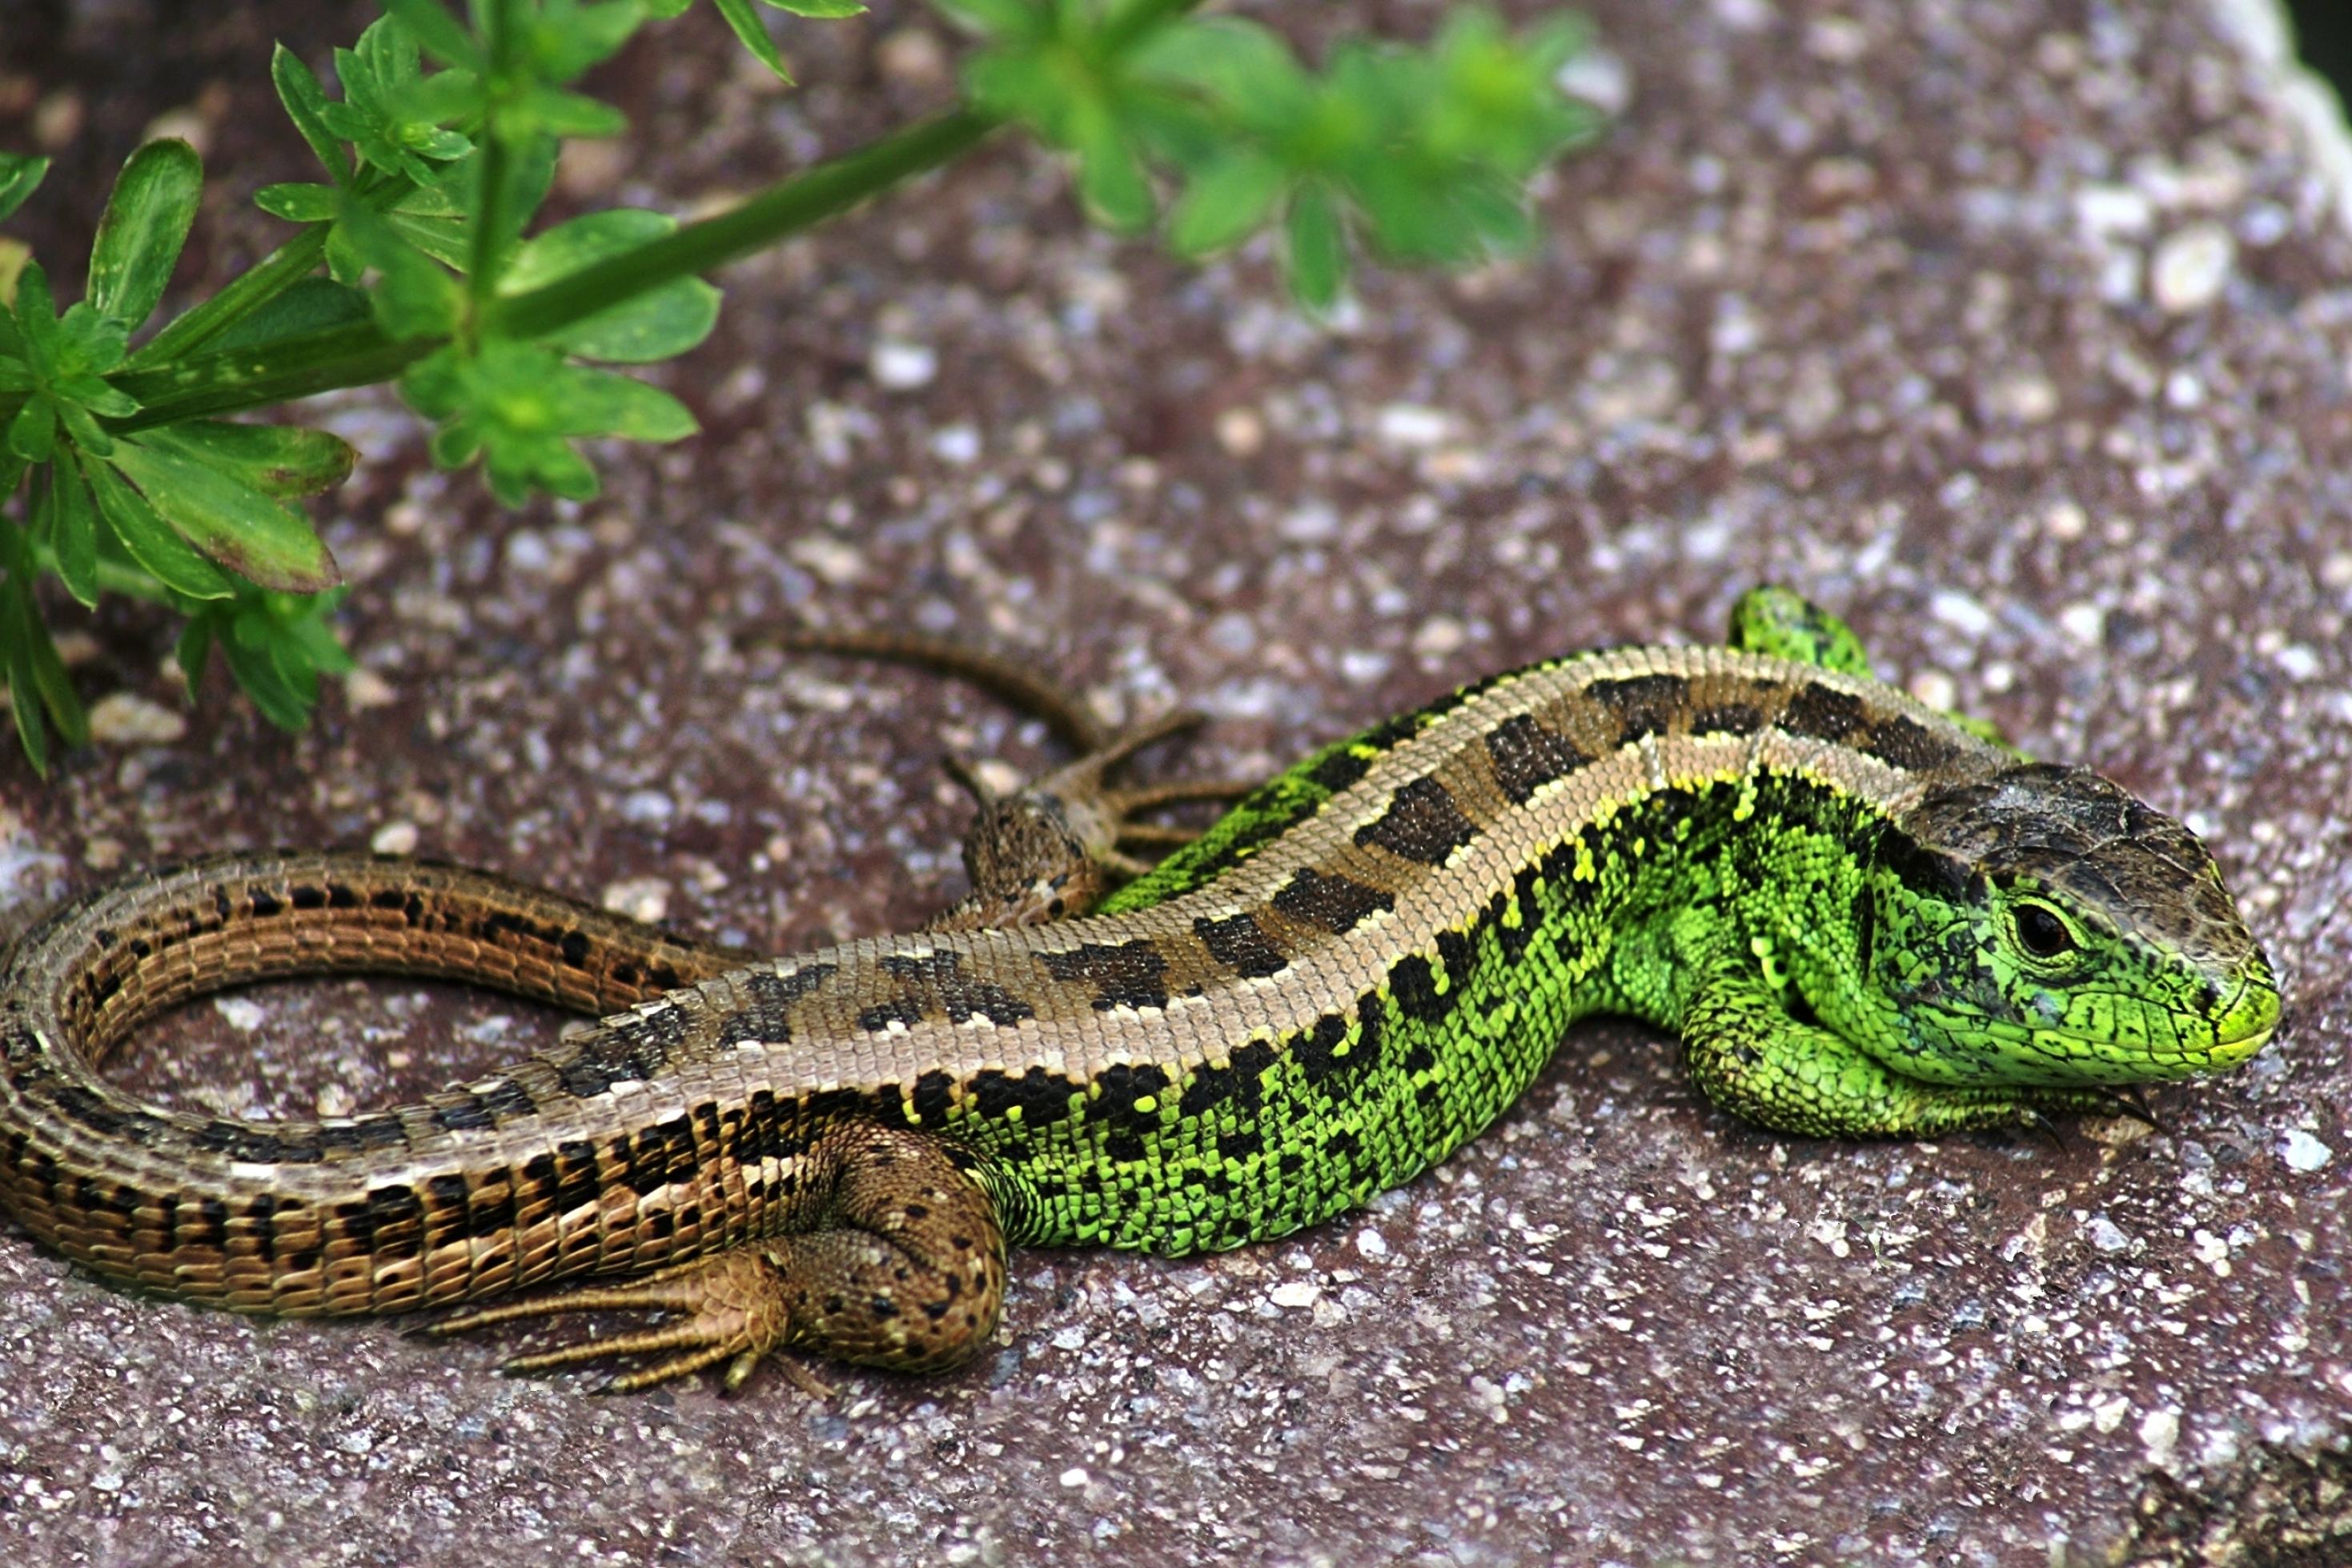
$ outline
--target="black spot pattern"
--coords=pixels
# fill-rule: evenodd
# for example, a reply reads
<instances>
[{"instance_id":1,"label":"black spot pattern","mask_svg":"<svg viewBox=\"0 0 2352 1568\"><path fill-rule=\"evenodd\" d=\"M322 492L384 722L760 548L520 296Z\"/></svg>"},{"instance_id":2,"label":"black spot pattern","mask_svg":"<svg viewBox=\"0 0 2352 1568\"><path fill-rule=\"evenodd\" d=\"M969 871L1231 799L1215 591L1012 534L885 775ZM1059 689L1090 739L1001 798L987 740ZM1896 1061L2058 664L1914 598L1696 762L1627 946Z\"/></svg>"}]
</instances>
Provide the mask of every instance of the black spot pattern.
<instances>
[{"instance_id":1,"label":"black spot pattern","mask_svg":"<svg viewBox=\"0 0 2352 1568\"><path fill-rule=\"evenodd\" d=\"M1453 988L1442 994L1436 989L1436 972L1428 956L1414 953L1399 959L1390 969L1386 983L1402 1016L1410 1020L1426 1023L1440 1023L1453 1009L1456 993Z\"/></svg>"},{"instance_id":2,"label":"black spot pattern","mask_svg":"<svg viewBox=\"0 0 2352 1568\"><path fill-rule=\"evenodd\" d=\"M1477 831L1445 785L1433 777L1420 777L1398 788L1385 813L1358 829L1353 841L1360 846L1376 846L1407 860L1433 866L1442 865L1454 851L1471 842Z\"/></svg>"},{"instance_id":3,"label":"black spot pattern","mask_svg":"<svg viewBox=\"0 0 2352 1568\"><path fill-rule=\"evenodd\" d=\"M1780 727L1792 735L1831 742L1840 742L1864 726L1867 710L1861 697L1809 681L1793 693L1780 718Z\"/></svg>"},{"instance_id":4,"label":"black spot pattern","mask_svg":"<svg viewBox=\"0 0 2352 1568\"><path fill-rule=\"evenodd\" d=\"M1140 938L1118 945L1084 944L1073 950L1038 953L1037 956L1056 981L1090 984L1096 990L1091 1003L1097 1011L1123 1007L1165 1009L1169 999L1163 978L1167 962L1150 940Z\"/></svg>"},{"instance_id":5,"label":"black spot pattern","mask_svg":"<svg viewBox=\"0 0 2352 1568\"><path fill-rule=\"evenodd\" d=\"M1272 906L1291 918L1321 925L1338 935L1351 931L1376 911L1393 911L1394 895L1342 875L1303 867L1271 898Z\"/></svg>"},{"instance_id":6,"label":"black spot pattern","mask_svg":"<svg viewBox=\"0 0 2352 1568\"><path fill-rule=\"evenodd\" d=\"M1069 1113L1071 1098L1078 1087L1070 1079L1034 1066L1017 1080L998 1070L984 1071L974 1077L971 1087L975 1109L983 1117L1004 1118L1017 1108L1024 1124L1035 1125L1059 1121Z\"/></svg>"},{"instance_id":7,"label":"black spot pattern","mask_svg":"<svg viewBox=\"0 0 2352 1568\"><path fill-rule=\"evenodd\" d=\"M1909 771L1935 771L1950 764L1960 753L1960 747L1906 716L1897 716L1872 727L1856 743L1858 749L1895 768Z\"/></svg>"},{"instance_id":8,"label":"black spot pattern","mask_svg":"<svg viewBox=\"0 0 2352 1568\"><path fill-rule=\"evenodd\" d=\"M719 1037L729 1043L751 1040L779 1046L792 1042L790 1015L794 1004L821 987L836 970L836 965L811 962L785 975L759 969L736 977L733 983L747 1005L724 1016L718 1024Z\"/></svg>"},{"instance_id":9,"label":"black spot pattern","mask_svg":"<svg viewBox=\"0 0 2352 1568\"><path fill-rule=\"evenodd\" d=\"M1596 681L1586 687L1586 694L1617 718L1620 727L1615 743L1622 747L1649 737L1665 735L1673 718L1687 703L1688 681L1684 676L1659 674Z\"/></svg>"},{"instance_id":10,"label":"black spot pattern","mask_svg":"<svg viewBox=\"0 0 2352 1568\"><path fill-rule=\"evenodd\" d=\"M960 954L941 949L925 955L889 955L878 961L881 968L906 986L906 996L884 1008L867 1009L886 1019L893 1018L910 1025L934 1010L954 1023L962 1023L978 1015L999 1026L1009 1026L1034 1017L1034 1008L1003 987L967 976ZM884 1024L866 1024L870 1030Z\"/></svg>"},{"instance_id":11,"label":"black spot pattern","mask_svg":"<svg viewBox=\"0 0 2352 1568\"><path fill-rule=\"evenodd\" d=\"M1262 1101L1262 1077L1277 1055L1276 1048L1266 1040L1255 1040L1234 1050L1225 1067L1205 1066L1196 1071L1187 1083L1179 1109L1185 1117L1198 1116L1230 1100L1244 1117L1255 1117Z\"/></svg>"},{"instance_id":12,"label":"black spot pattern","mask_svg":"<svg viewBox=\"0 0 2352 1568\"><path fill-rule=\"evenodd\" d=\"M1531 716L1517 715L1489 730L1484 739L1499 788L1516 804L1526 805L1541 787L1589 765L1593 759L1564 737L1538 724Z\"/></svg>"},{"instance_id":13,"label":"black spot pattern","mask_svg":"<svg viewBox=\"0 0 2352 1568\"><path fill-rule=\"evenodd\" d=\"M1244 913L1223 920L1197 917L1193 929L1213 957L1244 978L1260 978L1278 974L1287 967L1288 960L1250 914Z\"/></svg>"},{"instance_id":14,"label":"black spot pattern","mask_svg":"<svg viewBox=\"0 0 2352 1568\"><path fill-rule=\"evenodd\" d=\"M581 1039L577 1054L559 1069L559 1081L569 1092L585 1099L607 1092L614 1082L648 1081L658 1073L668 1059L667 1044L657 1031L635 1027L644 1019L629 1019Z\"/></svg>"}]
</instances>

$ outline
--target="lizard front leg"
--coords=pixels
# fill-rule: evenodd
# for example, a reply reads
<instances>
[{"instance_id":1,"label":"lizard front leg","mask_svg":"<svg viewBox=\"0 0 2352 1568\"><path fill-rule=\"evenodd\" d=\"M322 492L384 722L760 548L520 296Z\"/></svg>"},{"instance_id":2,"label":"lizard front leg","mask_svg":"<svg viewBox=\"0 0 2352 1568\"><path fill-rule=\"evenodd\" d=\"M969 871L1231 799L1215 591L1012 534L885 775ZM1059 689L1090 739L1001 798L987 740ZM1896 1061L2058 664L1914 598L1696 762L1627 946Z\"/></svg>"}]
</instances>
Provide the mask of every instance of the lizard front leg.
<instances>
[{"instance_id":1,"label":"lizard front leg","mask_svg":"<svg viewBox=\"0 0 2352 1568\"><path fill-rule=\"evenodd\" d=\"M2106 1091L1998 1086L1956 1087L1906 1078L1823 1026L1792 1015L1784 990L1769 983L1757 961L1724 952L1696 964L1680 1025L1689 1070L1699 1090L1716 1105L1772 1130L1801 1135L1916 1138L1975 1128L2041 1124L2053 1113L2131 1113L2129 1106Z\"/></svg>"}]
</instances>

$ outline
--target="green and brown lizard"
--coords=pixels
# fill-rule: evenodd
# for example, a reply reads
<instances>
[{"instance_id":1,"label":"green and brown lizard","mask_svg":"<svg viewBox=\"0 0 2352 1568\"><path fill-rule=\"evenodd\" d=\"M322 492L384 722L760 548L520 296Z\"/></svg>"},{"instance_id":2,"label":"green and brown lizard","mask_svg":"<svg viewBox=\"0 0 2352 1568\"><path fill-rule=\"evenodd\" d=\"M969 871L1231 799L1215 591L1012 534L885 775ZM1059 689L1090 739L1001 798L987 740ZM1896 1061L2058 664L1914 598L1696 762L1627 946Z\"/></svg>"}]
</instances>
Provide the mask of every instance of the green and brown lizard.
<instances>
[{"instance_id":1,"label":"green and brown lizard","mask_svg":"<svg viewBox=\"0 0 2352 1568\"><path fill-rule=\"evenodd\" d=\"M36 1237L109 1277L244 1312L404 1312L588 1275L634 1280L469 1312L437 1333L584 1308L667 1309L657 1327L521 1358L518 1369L614 1355L654 1358L612 1387L635 1387L724 1362L730 1388L779 1346L911 1370L967 1358L996 1327L1008 1246L1107 1245L1179 1254L1276 1236L1344 1211L1443 1159L1517 1097L1580 1016L1627 1013L1680 1035L1696 1081L1715 1103L1767 1126L1803 1134L1916 1136L2115 1108L2117 1089L2231 1066L2261 1049L2279 1015L2273 976L2197 837L2094 772L2032 762L1874 679L1849 632L1796 597L1767 589L1742 601L1730 647L1651 647L1580 654L1492 677L1312 755L1086 917L868 939L775 959L687 941L487 873L350 853L229 854L131 881L67 905L21 941L0 975L0 1199ZM129 1097L99 1074L108 1052L157 1012L214 989L274 976L347 972L444 974L604 1017L597 1025L495 1074L396 1110L314 1122L249 1122L173 1112ZM1086 890L1046 867L997 866L962 923L1076 913ZM1094 767L1025 801L1083 861L1118 835Z\"/></svg>"}]
</instances>

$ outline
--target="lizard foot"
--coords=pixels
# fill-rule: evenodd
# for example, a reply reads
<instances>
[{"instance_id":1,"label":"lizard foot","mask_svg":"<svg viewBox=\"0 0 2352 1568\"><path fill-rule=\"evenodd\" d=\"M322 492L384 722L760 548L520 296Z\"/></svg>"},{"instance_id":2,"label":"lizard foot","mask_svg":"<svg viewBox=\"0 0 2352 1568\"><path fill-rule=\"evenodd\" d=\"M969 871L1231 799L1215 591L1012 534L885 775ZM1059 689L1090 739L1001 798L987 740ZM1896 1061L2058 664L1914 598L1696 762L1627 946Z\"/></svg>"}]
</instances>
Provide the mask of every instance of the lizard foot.
<instances>
[{"instance_id":1,"label":"lizard foot","mask_svg":"<svg viewBox=\"0 0 2352 1568\"><path fill-rule=\"evenodd\" d=\"M635 1392L728 1362L721 1386L730 1393L741 1388L763 1355L785 1342L791 1331L792 1312L782 1273L759 1249L737 1249L663 1270L629 1285L560 1291L445 1319L422 1331L433 1338L446 1338L499 1324L593 1311L660 1311L677 1315L675 1321L638 1332L587 1340L508 1359L499 1369L508 1375L526 1375L614 1356L660 1356L640 1370L614 1375L597 1391L613 1395Z\"/></svg>"}]
</instances>

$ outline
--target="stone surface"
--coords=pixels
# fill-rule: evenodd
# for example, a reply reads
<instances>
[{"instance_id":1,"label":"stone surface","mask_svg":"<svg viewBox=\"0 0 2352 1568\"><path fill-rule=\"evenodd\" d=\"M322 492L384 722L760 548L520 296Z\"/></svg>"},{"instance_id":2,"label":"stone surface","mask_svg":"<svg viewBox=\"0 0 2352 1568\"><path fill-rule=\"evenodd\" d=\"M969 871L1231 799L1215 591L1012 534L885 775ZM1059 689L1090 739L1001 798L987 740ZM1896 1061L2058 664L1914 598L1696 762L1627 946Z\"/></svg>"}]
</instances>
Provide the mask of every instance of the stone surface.
<instances>
[{"instance_id":1,"label":"stone surface","mask_svg":"<svg viewBox=\"0 0 2352 1568\"><path fill-rule=\"evenodd\" d=\"M1596 642L1710 637L1743 585L1786 580L1849 615L1897 680L1997 719L2037 754L2091 760L2209 832L2290 988L2277 1043L2235 1077L2157 1094L2166 1130L1867 1146L1776 1140L1706 1110L1664 1041L1624 1027L1580 1029L1523 1104L1448 1166L1346 1221L1211 1260L1022 1256L1001 1342L966 1371L925 1382L830 1369L824 1403L772 1373L731 1401L701 1385L600 1402L572 1380L500 1381L488 1346L425 1347L384 1324L258 1322L128 1297L0 1233L0 1536L11 1562L835 1562L2008 1563L2326 1561L2352 1394L2345 1196L2351 1175L2352 256L2311 153L2235 45L2194 5L1594 3L1622 126L1548 183L1543 253L1455 279L1377 275L1328 329L1291 310L1263 248L1193 271L1082 229L1052 163L1012 141L827 232L730 269L723 331L662 378L697 408L700 440L607 455L603 500L499 513L471 477L431 473L414 424L374 392L313 405L366 455L319 515L355 584L344 622L366 674L294 740L266 729L216 679L180 737L86 748L47 787L0 757L0 899L10 917L151 861L229 845L390 841L662 905L679 925L782 948L906 925L952 894L962 805L937 768L948 747L1043 764L1042 732L973 694L906 673L732 651L736 636L789 620L912 624L1021 649L1128 715L1185 697L1215 715L1190 765L1247 771L1507 663ZM203 131L215 180L182 286L215 285L271 240L247 197L302 168L264 74L272 35L320 63L360 25L350 7L247 3L192 11L122 1L10 8L0 25L0 143L52 146L61 164L14 231L58 258L81 245L110 171L152 121ZM789 35L806 90L777 94L703 10L629 51L605 78L638 132L566 164L561 199L704 204L939 101L950 40L907 4ZM177 1103L264 1115L388 1103L525 1050L555 1022L499 999L410 984L284 986L191 1009L118 1069ZM170 706L167 625L119 606L90 623L77 684ZM1433 5L1343 8L1417 32Z\"/></svg>"}]
</instances>

